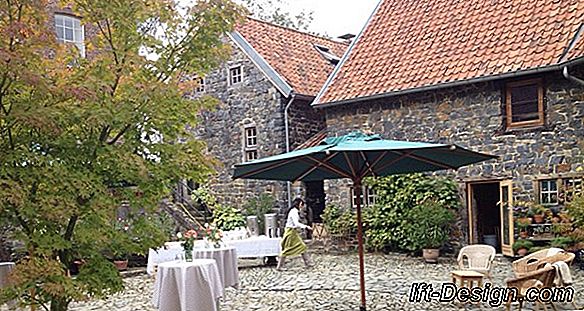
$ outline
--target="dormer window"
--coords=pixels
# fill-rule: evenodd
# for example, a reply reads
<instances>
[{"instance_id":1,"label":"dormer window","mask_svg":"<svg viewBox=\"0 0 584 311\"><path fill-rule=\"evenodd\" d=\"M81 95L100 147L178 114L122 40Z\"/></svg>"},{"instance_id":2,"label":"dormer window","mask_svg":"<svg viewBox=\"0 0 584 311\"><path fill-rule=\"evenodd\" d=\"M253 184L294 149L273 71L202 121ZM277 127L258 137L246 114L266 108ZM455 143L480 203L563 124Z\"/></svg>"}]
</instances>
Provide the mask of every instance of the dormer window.
<instances>
[{"instance_id":1,"label":"dormer window","mask_svg":"<svg viewBox=\"0 0 584 311\"><path fill-rule=\"evenodd\" d=\"M334 65L338 64L340 60L340 58L332 53L328 47L321 45L317 44L313 44L316 49L323 57Z\"/></svg>"},{"instance_id":2,"label":"dormer window","mask_svg":"<svg viewBox=\"0 0 584 311\"><path fill-rule=\"evenodd\" d=\"M76 45L79 50L82 57L85 57L84 32L84 28L82 24L80 19L69 15L59 14L55 14L55 24L56 36L58 41L64 43L72 43Z\"/></svg>"},{"instance_id":3,"label":"dormer window","mask_svg":"<svg viewBox=\"0 0 584 311\"><path fill-rule=\"evenodd\" d=\"M530 80L508 83L506 87L506 122L507 128L527 127L544 125L543 88L541 79L532 79Z\"/></svg>"}]
</instances>

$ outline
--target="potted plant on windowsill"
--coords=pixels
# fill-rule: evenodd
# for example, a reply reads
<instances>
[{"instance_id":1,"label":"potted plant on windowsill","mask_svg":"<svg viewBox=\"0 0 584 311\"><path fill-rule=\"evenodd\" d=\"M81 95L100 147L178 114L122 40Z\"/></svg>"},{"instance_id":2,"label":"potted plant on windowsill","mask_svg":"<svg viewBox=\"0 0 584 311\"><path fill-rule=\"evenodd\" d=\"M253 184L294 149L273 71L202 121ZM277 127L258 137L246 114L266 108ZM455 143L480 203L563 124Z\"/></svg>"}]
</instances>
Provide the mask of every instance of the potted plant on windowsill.
<instances>
[{"instance_id":1,"label":"potted plant on windowsill","mask_svg":"<svg viewBox=\"0 0 584 311\"><path fill-rule=\"evenodd\" d=\"M546 208L543 206L539 204L533 204L530 209L530 213L532 216L535 223L539 224L543 223L545 218L546 212Z\"/></svg>"},{"instance_id":2,"label":"potted plant on windowsill","mask_svg":"<svg viewBox=\"0 0 584 311\"><path fill-rule=\"evenodd\" d=\"M448 239L450 231L450 226L454 219L454 213L445 207L444 205L433 199L429 199L410 210L407 215L407 220L411 225L408 234L413 241L412 246L413 250L422 250L423 256L426 262L432 263L436 263L439 256L439 250Z\"/></svg>"}]
</instances>

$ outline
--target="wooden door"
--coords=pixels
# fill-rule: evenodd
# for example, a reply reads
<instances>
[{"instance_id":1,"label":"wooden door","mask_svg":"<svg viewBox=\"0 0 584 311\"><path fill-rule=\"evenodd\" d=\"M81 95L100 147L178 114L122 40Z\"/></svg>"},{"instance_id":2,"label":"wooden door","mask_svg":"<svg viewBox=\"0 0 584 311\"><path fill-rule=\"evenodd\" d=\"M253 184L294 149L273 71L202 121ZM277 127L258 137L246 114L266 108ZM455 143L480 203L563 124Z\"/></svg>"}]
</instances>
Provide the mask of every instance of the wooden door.
<instances>
[{"instance_id":1,"label":"wooden door","mask_svg":"<svg viewBox=\"0 0 584 311\"><path fill-rule=\"evenodd\" d=\"M500 181L499 187L500 199L498 203L499 204L501 219L501 249L503 254L507 256L514 256L512 246L514 242L514 229L512 191L512 180Z\"/></svg>"}]
</instances>

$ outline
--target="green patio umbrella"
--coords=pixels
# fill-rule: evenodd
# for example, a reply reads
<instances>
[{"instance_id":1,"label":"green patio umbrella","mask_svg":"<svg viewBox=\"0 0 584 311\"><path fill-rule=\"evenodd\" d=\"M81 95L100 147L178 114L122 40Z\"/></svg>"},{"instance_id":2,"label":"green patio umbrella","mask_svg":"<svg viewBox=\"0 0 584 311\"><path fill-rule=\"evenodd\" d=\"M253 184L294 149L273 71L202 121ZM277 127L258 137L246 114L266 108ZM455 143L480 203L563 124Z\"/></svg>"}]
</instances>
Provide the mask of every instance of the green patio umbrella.
<instances>
[{"instance_id":1,"label":"green patio umbrella","mask_svg":"<svg viewBox=\"0 0 584 311\"><path fill-rule=\"evenodd\" d=\"M358 244L360 271L361 310L366 310L363 252L363 238L361 212L361 190L362 180L367 177L385 176L395 174L431 171L447 169L456 169L463 166L495 158L494 156L471 151L451 144L435 144L415 142L384 140L378 135L366 135L358 131L344 136L326 138L318 146L294 151L253 161L235 165L234 178L288 181L319 181L327 179L334 179L347 178L352 180L356 198L358 235Z\"/></svg>"}]
</instances>

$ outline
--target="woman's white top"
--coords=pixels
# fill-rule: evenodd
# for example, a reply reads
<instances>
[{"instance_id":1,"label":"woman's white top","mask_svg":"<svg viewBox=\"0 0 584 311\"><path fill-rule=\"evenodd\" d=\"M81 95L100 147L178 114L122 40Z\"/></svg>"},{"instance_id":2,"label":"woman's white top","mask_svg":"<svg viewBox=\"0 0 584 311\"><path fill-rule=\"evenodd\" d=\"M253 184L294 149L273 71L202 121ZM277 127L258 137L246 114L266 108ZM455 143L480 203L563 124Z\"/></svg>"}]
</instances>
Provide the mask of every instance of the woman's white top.
<instances>
[{"instance_id":1,"label":"woman's white top","mask_svg":"<svg viewBox=\"0 0 584 311\"><path fill-rule=\"evenodd\" d=\"M299 213L297 208L293 208L289 211L286 224L286 228L305 228L310 227L299 222Z\"/></svg>"}]
</instances>

